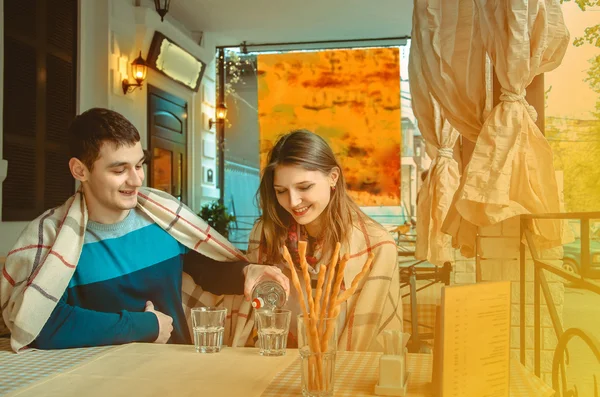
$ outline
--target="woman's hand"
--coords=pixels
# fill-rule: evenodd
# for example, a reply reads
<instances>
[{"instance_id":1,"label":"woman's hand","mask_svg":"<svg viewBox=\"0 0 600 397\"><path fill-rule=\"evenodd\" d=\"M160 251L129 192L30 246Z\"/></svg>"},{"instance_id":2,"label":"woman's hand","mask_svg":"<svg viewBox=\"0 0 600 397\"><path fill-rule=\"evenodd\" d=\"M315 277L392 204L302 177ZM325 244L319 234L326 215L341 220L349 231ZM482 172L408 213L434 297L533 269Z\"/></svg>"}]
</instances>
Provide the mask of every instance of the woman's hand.
<instances>
[{"instance_id":1,"label":"woman's hand","mask_svg":"<svg viewBox=\"0 0 600 397\"><path fill-rule=\"evenodd\" d=\"M280 284L284 289L288 298L290 293L289 284L289 280L278 267L266 265L250 264L243 269L245 277L244 290L245 299L250 302L251 298L252 292L256 285L265 280L272 280Z\"/></svg>"}]
</instances>

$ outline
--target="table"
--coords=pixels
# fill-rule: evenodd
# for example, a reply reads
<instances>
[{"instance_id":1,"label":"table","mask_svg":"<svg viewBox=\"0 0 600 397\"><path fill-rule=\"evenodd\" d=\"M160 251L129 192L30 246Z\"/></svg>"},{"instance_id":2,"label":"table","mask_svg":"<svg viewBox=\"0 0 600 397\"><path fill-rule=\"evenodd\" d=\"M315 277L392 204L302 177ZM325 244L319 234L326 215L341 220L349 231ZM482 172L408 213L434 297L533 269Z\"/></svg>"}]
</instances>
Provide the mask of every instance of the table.
<instances>
[{"instance_id":1,"label":"table","mask_svg":"<svg viewBox=\"0 0 600 397\"><path fill-rule=\"evenodd\" d=\"M219 354L200 354L195 352L193 345L165 345L140 343L113 347L83 359L80 364L63 370L12 392L11 396L104 396L195 396L202 395L218 397L246 396L251 397L259 397L280 370L285 368L297 358L298 352L291 349L288 355L280 357L263 357L258 354L258 349L250 348L224 348ZM44 352L37 351L22 354L36 354L39 361L48 365L57 356L49 356L56 351ZM69 354L68 350L63 354Z\"/></svg>"},{"instance_id":2,"label":"table","mask_svg":"<svg viewBox=\"0 0 600 397\"><path fill-rule=\"evenodd\" d=\"M10 347L10 343L8 338L0 338L0 396L24 386L31 384L51 375L58 373L83 362L89 358L106 351L112 349L112 347L103 347L48 351L28 351L21 354L15 354Z\"/></svg>"},{"instance_id":3,"label":"table","mask_svg":"<svg viewBox=\"0 0 600 397\"><path fill-rule=\"evenodd\" d=\"M284 357L261 357L255 348L224 348L219 354L197 354L191 345L129 344L123 346L55 351L33 351L18 355L0 350L0 369L17 367L9 377L0 376L0 387L17 382L20 387L11 389L10 396L138 396L196 396L201 395L222 397L285 397L300 396L299 357L297 350L290 349ZM339 352L337 357L336 382L336 397L353 396L373 396L372 391L377 379L379 353L349 352ZM430 397L431 355L409 354L407 359L411 377L408 397ZM514 373L511 365L511 383L533 384L531 379L540 380L520 371L519 363ZM532 396L552 396L552 391L547 388L533 394L512 393L511 397ZM40 372L42 367L55 369L54 373Z\"/></svg>"},{"instance_id":4,"label":"table","mask_svg":"<svg viewBox=\"0 0 600 397\"><path fill-rule=\"evenodd\" d=\"M335 397L374 397L374 386L378 381L378 370L380 353L368 352L338 352L336 359ZM433 364L431 354L416 354L408 353L407 358L407 367L410 374L409 379L408 391L405 397L432 397L431 377ZM511 360L510 367L510 397L550 397L554 396L554 391L522 366L517 360ZM301 397L300 386L300 362L295 362L277 375L260 397Z\"/></svg>"},{"instance_id":5,"label":"table","mask_svg":"<svg viewBox=\"0 0 600 397\"><path fill-rule=\"evenodd\" d=\"M379 358L382 353L368 352L338 352L336 356L335 389L335 397L369 397L374 396L374 386L378 381ZM431 383L432 355L428 354L409 354L407 360L409 373L410 372L408 392L407 397L431 397ZM261 397L301 397L300 386L300 363L298 359L291 366L280 372L270 384Z\"/></svg>"}]
</instances>

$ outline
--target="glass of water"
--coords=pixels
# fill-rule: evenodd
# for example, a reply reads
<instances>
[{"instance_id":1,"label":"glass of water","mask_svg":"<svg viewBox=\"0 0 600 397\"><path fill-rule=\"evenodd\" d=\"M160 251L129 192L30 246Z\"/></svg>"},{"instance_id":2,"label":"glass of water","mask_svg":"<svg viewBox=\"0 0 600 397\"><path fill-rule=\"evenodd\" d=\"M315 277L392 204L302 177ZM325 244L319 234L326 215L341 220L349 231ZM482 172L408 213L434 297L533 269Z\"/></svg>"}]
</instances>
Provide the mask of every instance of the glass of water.
<instances>
[{"instance_id":1,"label":"glass of water","mask_svg":"<svg viewBox=\"0 0 600 397\"><path fill-rule=\"evenodd\" d=\"M285 355L291 317L291 311L286 309L260 309L255 311L255 315L257 327L260 350L260 354L264 356L280 356Z\"/></svg>"},{"instance_id":2,"label":"glass of water","mask_svg":"<svg viewBox=\"0 0 600 397\"><path fill-rule=\"evenodd\" d=\"M195 347L196 351L202 353L209 353L220 352L222 346L225 320L227 313L227 308L203 307L193 308L191 312Z\"/></svg>"}]
</instances>

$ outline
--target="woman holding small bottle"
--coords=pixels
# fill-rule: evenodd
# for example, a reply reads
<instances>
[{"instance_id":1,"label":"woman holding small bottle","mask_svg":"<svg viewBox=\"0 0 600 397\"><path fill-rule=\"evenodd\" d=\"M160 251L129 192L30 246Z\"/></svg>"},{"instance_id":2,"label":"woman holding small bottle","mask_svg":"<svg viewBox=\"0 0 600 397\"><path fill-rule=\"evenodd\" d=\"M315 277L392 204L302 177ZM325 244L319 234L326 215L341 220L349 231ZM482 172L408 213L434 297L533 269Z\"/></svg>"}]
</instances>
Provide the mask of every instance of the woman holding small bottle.
<instances>
[{"instance_id":1,"label":"woman holding small bottle","mask_svg":"<svg viewBox=\"0 0 600 397\"><path fill-rule=\"evenodd\" d=\"M262 211L262 216L255 225L251 234L248 249L248 257L252 263L275 264L290 278L290 269L282 255L284 245L291 254L295 267L299 269L298 241L308 241L308 248L306 257L314 291L321 266L328 266L337 242L341 243L340 258L347 254L349 258L343 274L342 291L350 286L353 279L361 270L370 253L374 254L372 265L353 296L344 304L338 318L338 350L380 351L383 347L381 333L384 329L402 329L402 310L398 269L396 263L396 246L390 234L376 222L363 213L347 193L342 169L328 144L320 136L305 130L297 130L281 136L269 154L268 162L263 172L257 197ZM292 290L286 308L293 310L288 347L295 347L296 315L300 313L300 302L296 291Z\"/></svg>"}]
</instances>

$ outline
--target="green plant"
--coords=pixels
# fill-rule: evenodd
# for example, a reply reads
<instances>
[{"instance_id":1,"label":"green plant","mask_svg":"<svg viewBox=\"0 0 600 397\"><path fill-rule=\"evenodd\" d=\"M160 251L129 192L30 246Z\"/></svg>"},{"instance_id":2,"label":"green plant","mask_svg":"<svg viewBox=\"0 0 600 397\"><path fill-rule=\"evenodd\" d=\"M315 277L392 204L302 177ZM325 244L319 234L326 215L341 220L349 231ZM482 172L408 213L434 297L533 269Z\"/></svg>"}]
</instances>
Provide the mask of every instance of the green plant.
<instances>
[{"instance_id":1,"label":"green plant","mask_svg":"<svg viewBox=\"0 0 600 397\"><path fill-rule=\"evenodd\" d=\"M236 217L229 213L226 206L217 202L212 202L203 206L198 214L205 221L213 228L225 237L228 238L229 230L232 222L236 222Z\"/></svg>"}]
</instances>

